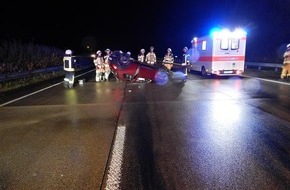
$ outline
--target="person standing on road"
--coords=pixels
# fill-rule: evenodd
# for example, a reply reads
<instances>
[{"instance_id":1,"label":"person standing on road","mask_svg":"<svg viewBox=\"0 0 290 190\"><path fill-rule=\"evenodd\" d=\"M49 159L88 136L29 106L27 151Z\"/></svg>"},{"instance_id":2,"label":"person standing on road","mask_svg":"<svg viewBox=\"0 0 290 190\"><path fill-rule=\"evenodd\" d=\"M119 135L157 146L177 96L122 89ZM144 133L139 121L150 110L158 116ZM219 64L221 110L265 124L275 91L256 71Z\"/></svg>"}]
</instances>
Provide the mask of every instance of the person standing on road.
<instances>
[{"instance_id":1,"label":"person standing on road","mask_svg":"<svg viewBox=\"0 0 290 190\"><path fill-rule=\"evenodd\" d=\"M187 52L188 51L188 47L186 45L182 50L183 54L182 55L182 65L187 65L188 64L188 60L187 59L189 55Z\"/></svg>"},{"instance_id":2,"label":"person standing on road","mask_svg":"<svg viewBox=\"0 0 290 190\"><path fill-rule=\"evenodd\" d=\"M139 62L144 63L145 61L145 49L141 49L138 55L137 59Z\"/></svg>"},{"instance_id":3,"label":"person standing on road","mask_svg":"<svg viewBox=\"0 0 290 190\"><path fill-rule=\"evenodd\" d=\"M65 51L65 54L63 58L63 68L65 72L64 85L64 86L68 88L72 88L74 84L75 67L75 63L76 61L72 56L72 51L69 49Z\"/></svg>"},{"instance_id":4,"label":"person standing on road","mask_svg":"<svg viewBox=\"0 0 290 190\"><path fill-rule=\"evenodd\" d=\"M104 65L104 58L102 57L102 53L99 49L96 53L96 58L95 56L94 62L96 69L96 75L95 79L97 83L98 82L103 81Z\"/></svg>"},{"instance_id":5,"label":"person standing on road","mask_svg":"<svg viewBox=\"0 0 290 190\"><path fill-rule=\"evenodd\" d=\"M110 66L109 64L111 52L111 50L107 48L105 51L106 55L104 57L104 79L105 81L109 81L109 76L111 72Z\"/></svg>"},{"instance_id":6,"label":"person standing on road","mask_svg":"<svg viewBox=\"0 0 290 190\"><path fill-rule=\"evenodd\" d=\"M188 48L186 45L182 50L183 54L182 55L182 66L183 66L185 70L185 74L187 77L187 73L190 72L190 67L188 57L190 56L188 52Z\"/></svg>"},{"instance_id":7,"label":"person standing on road","mask_svg":"<svg viewBox=\"0 0 290 190\"><path fill-rule=\"evenodd\" d=\"M157 61L156 55L154 51L154 47L152 46L151 45L150 50L146 55L145 60L148 64L155 65Z\"/></svg>"},{"instance_id":8,"label":"person standing on road","mask_svg":"<svg viewBox=\"0 0 290 190\"><path fill-rule=\"evenodd\" d=\"M174 60L174 56L172 52L172 49L170 48L168 48L163 60L163 65L167 68L168 72L170 72L173 66Z\"/></svg>"},{"instance_id":9,"label":"person standing on road","mask_svg":"<svg viewBox=\"0 0 290 190\"><path fill-rule=\"evenodd\" d=\"M283 56L284 58L283 64L282 68L281 77L282 80L286 79L290 79L290 43L289 45L288 43L287 48Z\"/></svg>"}]
</instances>

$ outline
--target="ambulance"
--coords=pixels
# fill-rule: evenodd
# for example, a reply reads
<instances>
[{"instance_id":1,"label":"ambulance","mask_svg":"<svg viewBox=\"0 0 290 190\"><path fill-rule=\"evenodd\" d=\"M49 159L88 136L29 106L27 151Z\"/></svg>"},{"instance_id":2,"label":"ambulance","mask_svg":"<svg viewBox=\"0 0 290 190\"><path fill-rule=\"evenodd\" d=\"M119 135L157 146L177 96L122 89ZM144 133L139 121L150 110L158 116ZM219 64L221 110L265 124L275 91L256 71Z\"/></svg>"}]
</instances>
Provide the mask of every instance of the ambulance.
<instances>
[{"instance_id":1,"label":"ambulance","mask_svg":"<svg viewBox=\"0 0 290 190\"><path fill-rule=\"evenodd\" d=\"M246 40L247 34L244 30L240 29L236 29L232 31L225 29L216 30L212 31L209 35L198 38L199 37L194 37L191 42L193 47L188 50L187 55L188 71L196 71L200 72L202 76L212 75L227 76L242 75L244 72L245 64L245 60Z\"/></svg>"}]
</instances>

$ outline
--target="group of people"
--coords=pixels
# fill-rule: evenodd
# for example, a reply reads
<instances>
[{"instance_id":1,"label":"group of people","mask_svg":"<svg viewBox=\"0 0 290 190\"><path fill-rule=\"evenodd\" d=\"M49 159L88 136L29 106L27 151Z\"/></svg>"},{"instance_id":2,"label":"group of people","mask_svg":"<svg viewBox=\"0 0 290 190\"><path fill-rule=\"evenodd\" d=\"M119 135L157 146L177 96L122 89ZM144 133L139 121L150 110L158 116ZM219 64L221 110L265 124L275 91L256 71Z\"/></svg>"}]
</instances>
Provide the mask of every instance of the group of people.
<instances>
[{"instance_id":1,"label":"group of people","mask_svg":"<svg viewBox=\"0 0 290 190\"><path fill-rule=\"evenodd\" d=\"M93 61L95 65L96 69L96 74L95 78L96 82L108 81L109 80L109 76L111 72L109 64L110 59L110 55L113 54L111 50L107 48L104 52L106 52L105 53L104 57L103 54L101 50L97 51ZM149 51L146 55L145 53L145 49L141 49L138 55L137 56L137 60L141 63L143 63L151 65L156 65L157 63L157 57L153 46L150 46ZM174 56L171 48L167 48L167 50L163 58L162 65L170 72L173 66L174 62ZM186 53L188 49L189 48L185 47L183 49L183 62L187 63L186 62ZM127 52L128 55L131 56L131 52ZM131 61L133 58L130 57Z\"/></svg>"},{"instance_id":2,"label":"group of people","mask_svg":"<svg viewBox=\"0 0 290 190\"><path fill-rule=\"evenodd\" d=\"M157 59L156 55L154 51L154 47L152 46L151 46L149 51L145 56L145 49L141 49L137 57L137 60L142 63L147 63L152 65L156 64L157 60Z\"/></svg>"},{"instance_id":3,"label":"group of people","mask_svg":"<svg viewBox=\"0 0 290 190\"><path fill-rule=\"evenodd\" d=\"M154 47L152 46L151 45L150 50L146 55L145 53L145 49L141 49L138 55L137 60L142 63L146 63L148 64L155 65L157 61L156 55L154 51ZM171 48L167 48L167 50L163 58L162 65L163 65L169 70L167 71L171 71L172 68L174 63L174 55ZM188 55L187 53L188 49L186 46L183 49L183 56L182 54L183 59L182 61L183 63L187 63L187 59Z\"/></svg>"},{"instance_id":4,"label":"group of people","mask_svg":"<svg viewBox=\"0 0 290 190\"><path fill-rule=\"evenodd\" d=\"M109 64L110 54L111 56L111 51L110 49L106 49L105 51L105 55L103 57L101 49L96 52L96 55L93 61L95 65L96 69L96 74L95 78L96 82L107 81L109 80L109 76L111 71Z\"/></svg>"}]
</instances>

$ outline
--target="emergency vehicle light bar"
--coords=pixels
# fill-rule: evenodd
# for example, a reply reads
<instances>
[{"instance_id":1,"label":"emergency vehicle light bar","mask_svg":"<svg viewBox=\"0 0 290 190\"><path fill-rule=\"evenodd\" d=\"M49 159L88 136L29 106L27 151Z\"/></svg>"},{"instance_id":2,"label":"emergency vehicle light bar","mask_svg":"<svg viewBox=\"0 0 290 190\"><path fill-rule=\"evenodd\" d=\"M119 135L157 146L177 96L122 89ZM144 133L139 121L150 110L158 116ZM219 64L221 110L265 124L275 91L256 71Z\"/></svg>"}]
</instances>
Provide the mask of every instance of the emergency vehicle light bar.
<instances>
[{"instance_id":1,"label":"emergency vehicle light bar","mask_svg":"<svg viewBox=\"0 0 290 190\"><path fill-rule=\"evenodd\" d=\"M231 31L228 29L227 28L221 29L213 28L215 29L212 29L210 34L211 36L217 38L215 37L219 38L228 37L238 38L245 37L247 34L247 32L241 28L236 28L235 30Z\"/></svg>"}]
</instances>

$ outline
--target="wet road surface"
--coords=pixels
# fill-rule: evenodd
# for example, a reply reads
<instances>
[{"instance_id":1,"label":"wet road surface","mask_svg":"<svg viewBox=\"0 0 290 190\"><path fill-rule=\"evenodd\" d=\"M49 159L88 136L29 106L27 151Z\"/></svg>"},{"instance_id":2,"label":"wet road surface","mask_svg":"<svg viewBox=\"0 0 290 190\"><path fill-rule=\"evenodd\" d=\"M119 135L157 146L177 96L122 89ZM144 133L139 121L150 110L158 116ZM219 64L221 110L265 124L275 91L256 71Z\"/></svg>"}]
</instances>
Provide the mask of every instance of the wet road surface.
<instances>
[{"instance_id":1,"label":"wet road surface","mask_svg":"<svg viewBox=\"0 0 290 190\"><path fill-rule=\"evenodd\" d=\"M0 130L0 189L13 189L17 190L24 189L30 190L49 189L99 189L101 185L115 131L117 121L123 96L124 85L111 82L100 84L93 82L88 82L83 86L77 86L72 89L66 89L61 85L53 87L0 108L0 121L1 125Z\"/></svg>"},{"instance_id":2,"label":"wet road surface","mask_svg":"<svg viewBox=\"0 0 290 190\"><path fill-rule=\"evenodd\" d=\"M216 78L205 79L195 75L191 75L185 85L181 83L172 83L165 86L159 86L151 84L139 84L127 85L119 122L120 126L126 127L126 134L121 172L121 180L114 182L122 189L201 189L290 189L290 183L290 103L290 85L277 84L251 78Z\"/></svg>"},{"instance_id":3,"label":"wet road surface","mask_svg":"<svg viewBox=\"0 0 290 190\"><path fill-rule=\"evenodd\" d=\"M78 85L72 89L65 89L62 84L11 103L0 108L0 145L0 189L145 189L286 189L290 189L290 86L286 84L266 81L253 78L204 78L192 72L187 83L172 82L162 86L154 84L129 84L113 81L102 83L94 83L93 76L82 86Z\"/></svg>"}]
</instances>

